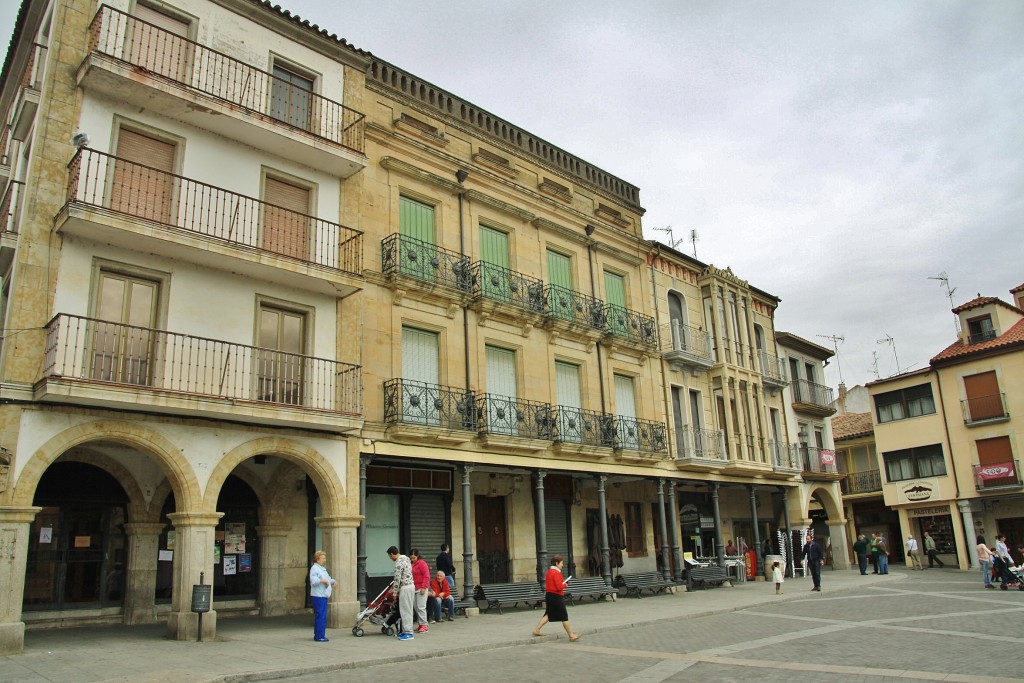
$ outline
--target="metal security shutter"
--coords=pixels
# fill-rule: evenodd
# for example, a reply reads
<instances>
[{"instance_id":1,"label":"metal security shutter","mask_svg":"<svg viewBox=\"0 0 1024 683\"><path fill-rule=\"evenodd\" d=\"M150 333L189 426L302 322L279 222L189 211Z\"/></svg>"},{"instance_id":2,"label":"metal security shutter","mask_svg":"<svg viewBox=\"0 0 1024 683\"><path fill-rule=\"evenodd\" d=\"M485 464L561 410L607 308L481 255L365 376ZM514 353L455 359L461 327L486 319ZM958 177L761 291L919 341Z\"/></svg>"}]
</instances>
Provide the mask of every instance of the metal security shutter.
<instances>
[{"instance_id":1,"label":"metal security shutter","mask_svg":"<svg viewBox=\"0 0 1024 683\"><path fill-rule=\"evenodd\" d=\"M171 210L174 192L173 172L175 164L176 145L124 128L119 130L114 175L111 191L111 209L166 224L171 222Z\"/></svg>"},{"instance_id":2,"label":"metal security shutter","mask_svg":"<svg viewBox=\"0 0 1024 683\"><path fill-rule=\"evenodd\" d=\"M556 554L562 555L565 559L565 566L569 567L573 564L569 550L569 533L568 529L569 517L567 509L567 501L559 499L547 499L545 503L545 524L548 556L549 560Z\"/></svg>"},{"instance_id":3,"label":"metal security shutter","mask_svg":"<svg viewBox=\"0 0 1024 683\"><path fill-rule=\"evenodd\" d=\"M262 241L263 248L272 252L305 260L308 256L310 221L308 215L310 208L310 194L309 189L291 184L275 178L267 177L264 186L264 200L267 204L264 213Z\"/></svg>"},{"instance_id":4,"label":"metal security shutter","mask_svg":"<svg viewBox=\"0 0 1024 683\"><path fill-rule=\"evenodd\" d=\"M442 496L434 494L417 494L412 496L409 501L409 512L410 548L418 548L427 562L431 565L433 574L433 559L439 551L442 544L446 542L446 506Z\"/></svg>"},{"instance_id":5,"label":"metal security shutter","mask_svg":"<svg viewBox=\"0 0 1024 683\"><path fill-rule=\"evenodd\" d=\"M435 212L434 207L403 196L400 200L400 232L402 236L413 238L431 245L435 244Z\"/></svg>"}]
</instances>

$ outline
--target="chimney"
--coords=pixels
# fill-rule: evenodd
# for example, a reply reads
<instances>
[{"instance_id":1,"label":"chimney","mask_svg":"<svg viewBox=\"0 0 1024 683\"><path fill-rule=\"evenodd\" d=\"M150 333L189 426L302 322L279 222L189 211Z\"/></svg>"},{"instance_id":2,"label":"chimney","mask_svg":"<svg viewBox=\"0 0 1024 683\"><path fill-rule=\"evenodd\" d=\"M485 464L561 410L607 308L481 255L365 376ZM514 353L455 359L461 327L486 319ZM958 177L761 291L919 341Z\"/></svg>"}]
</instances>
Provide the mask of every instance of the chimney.
<instances>
[{"instance_id":1,"label":"chimney","mask_svg":"<svg viewBox=\"0 0 1024 683\"><path fill-rule=\"evenodd\" d=\"M848 391L844 382L840 382L838 389L838 405L840 414L846 414L846 398Z\"/></svg>"}]
</instances>

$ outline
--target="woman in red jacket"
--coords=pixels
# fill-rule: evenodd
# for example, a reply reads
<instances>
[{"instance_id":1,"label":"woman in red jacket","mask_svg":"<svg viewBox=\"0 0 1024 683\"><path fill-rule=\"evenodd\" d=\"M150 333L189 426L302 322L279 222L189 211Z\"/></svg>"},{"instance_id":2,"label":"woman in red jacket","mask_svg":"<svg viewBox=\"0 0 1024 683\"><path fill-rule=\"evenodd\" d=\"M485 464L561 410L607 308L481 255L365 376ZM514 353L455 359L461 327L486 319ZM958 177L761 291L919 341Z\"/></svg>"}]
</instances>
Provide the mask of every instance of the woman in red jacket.
<instances>
[{"instance_id":1,"label":"woman in red jacket","mask_svg":"<svg viewBox=\"0 0 1024 683\"><path fill-rule=\"evenodd\" d=\"M564 600L564 589L568 582L568 579L563 580L561 570L563 563L563 558L559 554L552 557L552 565L547 572L545 581L546 585L545 612L533 632L533 636L542 636L541 629L549 622L562 622L563 626L571 641L579 640L580 636L573 633L569 622Z\"/></svg>"}]
</instances>

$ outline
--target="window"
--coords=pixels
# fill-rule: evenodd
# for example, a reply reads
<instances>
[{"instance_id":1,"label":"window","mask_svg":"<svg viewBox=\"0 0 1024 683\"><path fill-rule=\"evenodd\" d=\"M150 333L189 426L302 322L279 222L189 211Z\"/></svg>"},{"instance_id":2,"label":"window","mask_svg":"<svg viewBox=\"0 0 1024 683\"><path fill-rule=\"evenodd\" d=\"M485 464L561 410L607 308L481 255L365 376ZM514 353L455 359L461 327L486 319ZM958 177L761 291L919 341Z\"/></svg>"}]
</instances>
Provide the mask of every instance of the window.
<instances>
[{"instance_id":1,"label":"window","mask_svg":"<svg viewBox=\"0 0 1024 683\"><path fill-rule=\"evenodd\" d=\"M609 331L620 336L629 336L629 321L626 312L626 288L624 276L606 271L604 274L605 298L609 309L608 318Z\"/></svg>"},{"instance_id":2,"label":"window","mask_svg":"<svg viewBox=\"0 0 1024 683\"><path fill-rule=\"evenodd\" d=\"M639 448L639 434L635 424L636 412L636 406L634 382L632 377L615 374L613 380L617 428L616 433L619 448L634 449Z\"/></svg>"},{"instance_id":3,"label":"window","mask_svg":"<svg viewBox=\"0 0 1024 683\"><path fill-rule=\"evenodd\" d=\"M311 130L311 120L314 80L310 77L301 74L294 70L275 64L273 68L273 73L270 110L270 116L277 120L304 130Z\"/></svg>"},{"instance_id":4,"label":"window","mask_svg":"<svg viewBox=\"0 0 1024 683\"><path fill-rule=\"evenodd\" d=\"M401 401L403 421L437 426L441 423L443 401L439 401L437 386L440 376L439 335L435 332L402 326L402 371L403 385Z\"/></svg>"},{"instance_id":5,"label":"window","mask_svg":"<svg viewBox=\"0 0 1024 683\"><path fill-rule=\"evenodd\" d=\"M310 214L310 189L268 175L264 182L264 200L267 204L264 210L261 245L263 249L274 253L305 260L309 258Z\"/></svg>"},{"instance_id":6,"label":"window","mask_svg":"<svg viewBox=\"0 0 1024 683\"><path fill-rule=\"evenodd\" d=\"M645 536L642 509L641 503L627 503L624 504L625 512L626 540L626 549L627 553L645 554L646 550Z\"/></svg>"},{"instance_id":7,"label":"window","mask_svg":"<svg viewBox=\"0 0 1024 683\"><path fill-rule=\"evenodd\" d=\"M260 306L259 315L257 366L258 400L291 405L301 405L304 363L306 315L302 313L264 304Z\"/></svg>"},{"instance_id":8,"label":"window","mask_svg":"<svg viewBox=\"0 0 1024 683\"><path fill-rule=\"evenodd\" d=\"M403 274L423 280L434 281L438 272L432 262L436 262L437 256L435 246L435 207L420 201L403 196L399 197L399 230L402 240L400 267Z\"/></svg>"},{"instance_id":9,"label":"window","mask_svg":"<svg viewBox=\"0 0 1024 683\"><path fill-rule=\"evenodd\" d=\"M1015 485L1019 483L1018 469L1013 457L1012 446L1009 436L998 437L976 440L976 446L978 454L979 469L978 480L984 488L1008 485ZM1002 471L1007 472L1005 476L994 475L990 472L982 474L984 466L994 466L999 465L1009 468Z\"/></svg>"},{"instance_id":10,"label":"window","mask_svg":"<svg viewBox=\"0 0 1024 683\"><path fill-rule=\"evenodd\" d=\"M879 394L874 397L878 422L883 423L929 414L934 414L936 411L930 383Z\"/></svg>"},{"instance_id":11,"label":"window","mask_svg":"<svg viewBox=\"0 0 1024 683\"><path fill-rule=\"evenodd\" d=\"M1004 417L1006 413L1004 407L997 376L994 371L991 371L963 377L966 396L968 422Z\"/></svg>"},{"instance_id":12,"label":"window","mask_svg":"<svg viewBox=\"0 0 1024 683\"><path fill-rule=\"evenodd\" d=\"M573 321L576 315L572 295L572 264L569 256L553 251L547 250L547 261L548 281L551 286L548 303L552 316L564 320Z\"/></svg>"},{"instance_id":13,"label":"window","mask_svg":"<svg viewBox=\"0 0 1024 683\"><path fill-rule=\"evenodd\" d=\"M96 296L95 317L99 319L94 325L91 341L91 377L96 380L135 385L150 385L155 338L154 330L160 286L158 282L111 271L100 271Z\"/></svg>"},{"instance_id":14,"label":"window","mask_svg":"<svg viewBox=\"0 0 1024 683\"><path fill-rule=\"evenodd\" d=\"M174 174L177 150L176 144L137 131L121 128L118 132L114 175L110 190L110 208L115 211L165 224L174 224L175 179Z\"/></svg>"},{"instance_id":15,"label":"window","mask_svg":"<svg viewBox=\"0 0 1024 683\"><path fill-rule=\"evenodd\" d=\"M190 28L189 22L141 4L136 5L134 13L136 20L132 20L127 37L126 56L129 62L176 81L184 81L191 58L191 45L187 40Z\"/></svg>"},{"instance_id":16,"label":"window","mask_svg":"<svg viewBox=\"0 0 1024 683\"><path fill-rule=\"evenodd\" d=\"M990 315L987 315L968 320L969 343L972 344L984 342L996 338L996 333Z\"/></svg>"},{"instance_id":17,"label":"window","mask_svg":"<svg viewBox=\"0 0 1024 683\"><path fill-rule=\"evenodd\" d=\"M509 287L509 237L506 233L484 225L480 225L480 257L481 265L480 276L481 280L480 286L484 295L490 298L506 302L510 300L511 293Z\"/></svg>"},{"instance_id":18,"label":"window","mask_svg":"<svg viewBox=\"0 0 1024 683\"><path fill-rule=\"evenodd\" d=\"M883 459L885 466L887 481L892 482L918 478L941 476L946 475L945 464L941 444L931 445L883 453Z\"/></svg>"},{"instance_id":19,"label":"window","mask_svg":"<svg viewBox=\"0 0 1024 683\"><path fill-rule=\"evenodd\" d=\"M488 431L514 436L519 433L520 426L518 420L520 409L517 403L516 351L485 345L487 391L488 395L487 418Z\"/></svg>"}]
</instances>

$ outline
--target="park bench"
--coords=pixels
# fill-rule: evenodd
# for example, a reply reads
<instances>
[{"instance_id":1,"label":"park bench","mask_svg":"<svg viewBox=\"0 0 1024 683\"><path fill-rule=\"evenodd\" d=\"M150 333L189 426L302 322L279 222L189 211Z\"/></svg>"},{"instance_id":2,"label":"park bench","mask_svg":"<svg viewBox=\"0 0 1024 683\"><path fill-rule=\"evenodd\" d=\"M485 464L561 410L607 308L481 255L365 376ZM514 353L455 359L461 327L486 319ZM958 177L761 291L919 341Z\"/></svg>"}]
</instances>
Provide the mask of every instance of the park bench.
<instances>
[{"instance_id":1,"label":"park bench","mask_svg":"<svg viewBox=\"0 0 1024 683\"><path fill-rule=\"evenodd\" d=\"M475 598L478 605L487 604L480 607L485 613L496 606L499 614L502 613L502 605L510 605L515 606L521 603L528 605L532 609L544 602L545 596L544 588L537 582L482 584L475 587Z\"/></svg>"},{"instance_id":2,"label":"park bench","mask_svg":"<svg viewBox=\"0 0 1024 683\"><path fill-rule=\"evenodd\" d=\"M626 588L625 595L628 596L633 595L638 598L642 597L642 591L649 590L653 593L664 592L675 585L672 581L666 581L660 573L654 572L647 573L619 574L616 580L617 586Z\"/></svg>"},{"instance_id":3,"label":"park bench","mask_svg":"<svg viewBox=\"0 0 1024 683\"><path fill-rule=\"evenodd\" d=\"M565 589L565 598L570 605L575 605L575 598L591 597L595 600L604 599L607 595L614 601L618 593L618 589L607 584L602 576L596 576L594 577L573 577Z\"/></svg>"},{"instance_id":4,"label":"park bench","mask_svg":"<svg viewBox=\"0 0 1024 683\"><path fill-rule=\"evenodd\" d=\"M454 603L455 605L455 613L457 614L461 612L464 617L468 618L467 608L474 608L478 606L477 601L473 599L466 599L456 598Z\"/></svg>"},{"instance_id":5,"label":"park bench","mask_svg":"<svg viewBox=\"0 0 1024 683\"><path fill-rule=\"evenodd\" d=\"M726 569L718 566L713 565L709 566L688 567L688 580L691 586L695 588L704 588L708 586L720 586L727 581L731 581L731 577Z\"/></svg>"}]
</instances>

